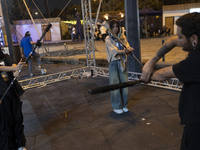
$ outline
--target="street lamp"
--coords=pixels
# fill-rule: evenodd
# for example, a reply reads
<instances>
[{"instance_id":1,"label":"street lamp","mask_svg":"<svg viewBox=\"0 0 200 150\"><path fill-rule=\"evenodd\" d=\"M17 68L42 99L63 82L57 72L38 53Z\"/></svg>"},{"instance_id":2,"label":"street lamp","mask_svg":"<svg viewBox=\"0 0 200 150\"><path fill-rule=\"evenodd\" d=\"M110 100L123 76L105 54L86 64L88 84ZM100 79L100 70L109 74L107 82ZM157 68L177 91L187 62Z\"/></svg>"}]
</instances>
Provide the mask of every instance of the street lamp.
<instances>
[{"instance_id":1,"label":"street lamp","mask_svg":"<svg viewBox=\"0 0 200 150\"><path fill-rule=\"evenodd\" d=\"M35 19L38 19L38 12L35 12Z\"/></svg>"},{"instance_id":2,"label":"street lamp","mask_svg":"<svg viewBox=\"0 0 200 150\"><path fill-rule=\"evenodd\" d=\"M108 14L104 15L104 17L107 21L109 19L108 15L106 15Z\"/></svg>"},{"instance_id":3,"label":"street lamp","mask_svg":"<svg viewBox=\"0 0 200 150\"><path fill-rule=\"evenodd\" d=\"M120 13L121 18L124 18L124 14L122 13Z\"/></svg>"}]
</instances>

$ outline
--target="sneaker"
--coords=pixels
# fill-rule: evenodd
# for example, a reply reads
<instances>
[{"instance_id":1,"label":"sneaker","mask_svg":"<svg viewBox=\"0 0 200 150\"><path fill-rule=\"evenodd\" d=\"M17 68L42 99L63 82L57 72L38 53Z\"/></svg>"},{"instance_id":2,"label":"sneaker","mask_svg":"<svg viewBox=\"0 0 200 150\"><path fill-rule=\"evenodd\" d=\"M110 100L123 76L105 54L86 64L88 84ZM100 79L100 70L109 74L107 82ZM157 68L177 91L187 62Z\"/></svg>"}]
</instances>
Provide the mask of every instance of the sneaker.
<instances>
[{"instance_id":1,"label":"sneaker","mask_svg":"<svg viewBox=\"0 0 200 150\"><path fill-rule=\"evenodd\" d=\"M48 72L47 71L46 69L41 69L41 74L44 75Z\"/></svg>"},{"instance_id":2,"label":"sneaker","mask_svg":"<svg viewBox=\"0 0 200 150\"><path fill-rule=\"evenodd\" d=\"M20 147L16 150L28 150L24 147Z\"/></svg>"},{"instance_id":3,"label":"sneaker","mask_svg":"<svg viewBox=\"0 0 200 150\"><path fill-rule=\"evenodd\" d=\"M123 110L124 112L128 112L130 110L128 108L124 107Z\"/></svg>"},{"instance_id":4,"label":"sneaker","mask_svg":"<svg viewBox=\"0 0 200 150\"><path fill-rule=\"evenodd\" d=\"M33 73L30 73L30 77L33 77L34 76Z\"/></svg>"},{"instance_id":5,"label":"sneaker","mask_svg":"<svg viewBox=\"0 0 200 150\"><path fill-rule=\"evenodd\" d=\"M38 65L38 68L41 69L41 65Z\"/></svg>"},{"instance_id":6,"label":"sneaker","mask_svg":"<svg viewBox=\"0 0 200 150\"><path fill-rule=\"evenodd\" d=\"M117 114L122 114L123 112L123 110L121 109L113 109L113 111Z\"/></svg>"}]
</instances>

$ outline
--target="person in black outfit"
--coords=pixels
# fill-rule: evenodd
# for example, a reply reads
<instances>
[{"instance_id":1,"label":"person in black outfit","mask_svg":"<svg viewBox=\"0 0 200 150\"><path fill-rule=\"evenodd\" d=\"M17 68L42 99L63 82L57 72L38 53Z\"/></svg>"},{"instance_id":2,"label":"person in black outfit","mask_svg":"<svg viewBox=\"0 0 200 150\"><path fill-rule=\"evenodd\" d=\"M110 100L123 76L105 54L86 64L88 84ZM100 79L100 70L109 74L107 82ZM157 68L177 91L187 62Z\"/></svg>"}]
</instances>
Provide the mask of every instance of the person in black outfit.
<instances>
[{"instance_id":1,"label":"person in black outfit","mask_svg":"<svg viewBox=\"0 0 200 150\"><path fill-rule=\"evenodd\" d=\"M22 102L20 101L20 97L23 93L24 92L22 88L19 83L15 80L13 85L3 99L2 98L7 89L14 77L12 72L16 70L15 75L19 74L18 70L22 69L22 65L20 62L18 65L14 64L8 55L5 55L0 49L0 65L1 63L0 70L0 150L26 150L25 146L26 140L24 134L23 118L21 109L22 105Z\"/></svg>"},{"instance_id":2,"label":"person in black outfit","mask_svg":"<svg viewBox=\"0 0 200 150\"><path fill-rule=\"evenodd\" d=\"M141 79L146 82L153 80L157 80L159 81L168 79L173 77L177 77L183 84L183 86L180 97L179 106L180 124L185 125L181 143L181 150L200 150L200 141L199 143L200 137L200 68L199 70L200 64L200 13L190 13L180 17L176 22L177 26L177 38L175 37L162 46L155 56L147 62L143 68ZM183 50L188 52L188 57L180 62L171 66L157 70L157 71L153 72L153 70L155 63L175 46L181 46Z\"/></svg>"}]
</instances>

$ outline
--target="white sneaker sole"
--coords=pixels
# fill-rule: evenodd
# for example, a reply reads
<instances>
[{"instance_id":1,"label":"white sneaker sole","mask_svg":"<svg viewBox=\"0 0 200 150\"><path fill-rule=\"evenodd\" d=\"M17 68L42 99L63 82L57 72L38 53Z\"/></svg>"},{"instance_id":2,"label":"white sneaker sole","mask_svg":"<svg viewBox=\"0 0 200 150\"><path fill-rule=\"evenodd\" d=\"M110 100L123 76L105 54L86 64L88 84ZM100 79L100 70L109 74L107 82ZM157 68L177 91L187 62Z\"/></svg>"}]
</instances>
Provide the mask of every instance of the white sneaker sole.
<instances>
[{"instance_id":1,"label":"white sneaker sole","mask_svg":"<svg viewBox=\"0 0 200 150\"><path fill-rule=\"evenodd\" d=\"M115 114L121 114L125 112L121 109L116 109L118 110L114 109L113 108L113 112L117 113Z\"/></svg>"}]
</instances>

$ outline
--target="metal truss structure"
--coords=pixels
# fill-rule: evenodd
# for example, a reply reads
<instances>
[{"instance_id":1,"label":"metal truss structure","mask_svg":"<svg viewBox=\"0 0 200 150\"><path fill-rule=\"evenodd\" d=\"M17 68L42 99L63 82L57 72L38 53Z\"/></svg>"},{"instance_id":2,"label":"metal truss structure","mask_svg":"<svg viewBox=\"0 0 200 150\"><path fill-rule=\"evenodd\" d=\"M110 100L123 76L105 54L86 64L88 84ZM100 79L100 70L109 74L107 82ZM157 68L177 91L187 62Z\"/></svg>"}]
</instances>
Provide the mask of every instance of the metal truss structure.
<instances>
[{"instance_id":1,"label":"metal truss structure","mask_svg":"<svg viewBox=\"0 0 200 150\"><path fill-rule=\"evenodd\" d=\"M176 78L171 78L171 79L163 81L152 81L149 83L147 85L156 87L168 89L177 91L181 91L182 87L182 83ZM128 80L139 80L141 75L141 73L132 72L128 72Z\"/></svg>"},{"instance_id":2,"label":"metal truss structure","mask_svg":"<svg viewBox=\"0 0 200 150\"><path fill-rule=\"evenodd\" d=\"M72 79L80 78L89 77L93 74L94 77L98 76L105 77L109 78L109 70L108 68L96 67L82 67L84 68L80 68L66 71L52 74L41 76L24 80L19 81L19 82L25 90L37 87L38 88L44 87L49 84L61 81ZM156 81L151 81L151 82L146 85L148 85L156 87L168 89L177 91L181 91L182 87L182 83L176 78L172 78L172 79L160 82ZM141 73L133 72L128 72L128 80L130 81L134 80L138 80L140 79Z\"/></svg>"},{"instance_id":3,"label":"metal truss structure","mask_svg":"<svg viewBox=\"0 0 200 150\"><path fill-rule=\"evenodd\" d=\"M177 91L181 91L183 85L182 84L177 78L171 78L170 80L160 81L152 81L149 83L147 85L156 87L168 89ZM94 70L94 74L98 75L96 76L109 77L109 69L107 68L95 67L91 68ZM128 72L128 79L129 81L134 80L139 80L141 75L141 73L133 72Z\"/></svg>"},{"instance_id":4,"label":"metal truss structure","mask_svg":"<svg viewBox=\"0 0 200 150\"><path fill-rule=\"evenodd\" d=\"M90 0L81 0L82 8L83 23L84 29L84 33L85 43L86 53L87 65L88 67L92 66L96 66L95 58L94 45L94 38L93 34L94 32L92 16L91 11L91 4Z\"/></svg>"},{"instance_id":5,"label":"metal truss structure","mask_svg":"<svg viewBox=\"0 0 200 150\"><path fill-rule=\"evenodd\" d=\"M99 6L97 12L96 18L95 21L92 19L91 8L91 0L81 0L82 10L83 23L84 29L84 35L85 43L86 55L87 65L88 67L95 66L96 66L95 57L95 53L94 38L94 34L97 23L98 18L100 9L102 2L102 0L99 1Z\"/></svg>"},{"instance_id":6,"label":"metal truss structure","mask_svg":"<svg viewBox=\"0 0 200 150\"><path fill-rule=\"evenodd\" d=\"M54 83L60 81L76 78L90 77L91 75L96 76L109 77L109 70L108 68L96 67L95 59L94 38L94 32L99 13L102 0L100 0L95 23L93 23L91 12L91 0L81 0L84 30L85 42L86 53L87 67L75 69L53 74L46 75L19 81L22 86L25 90L28 89L36 87L43 87L47 85L47 84ZM179 91L180 91L182 87L182 83L180 83L178 79L174 78L169 80L160 82L154 81L152 81L147 85L163 88ZM141 73L132 72L128 72L128 80L139 80L141 75Z\"/></svg>"},{"instance_id":7,"label":"metal truss structure","mask_svg":"<svg viewBox=\"0 0 200 150\"><path fill-rule=\"evenodd\" d=\"M24 80L20 80L19 82L22 86L24 90L30 89L33 88L39 88L44 87L49 84L57 82L66 80L79 78L88 77L91 75L91 71L90 68L86 67L82 67L84 68L81 68L65 71L57 73L41 76L36 77Z\"/></svg>"}]
</instances>

